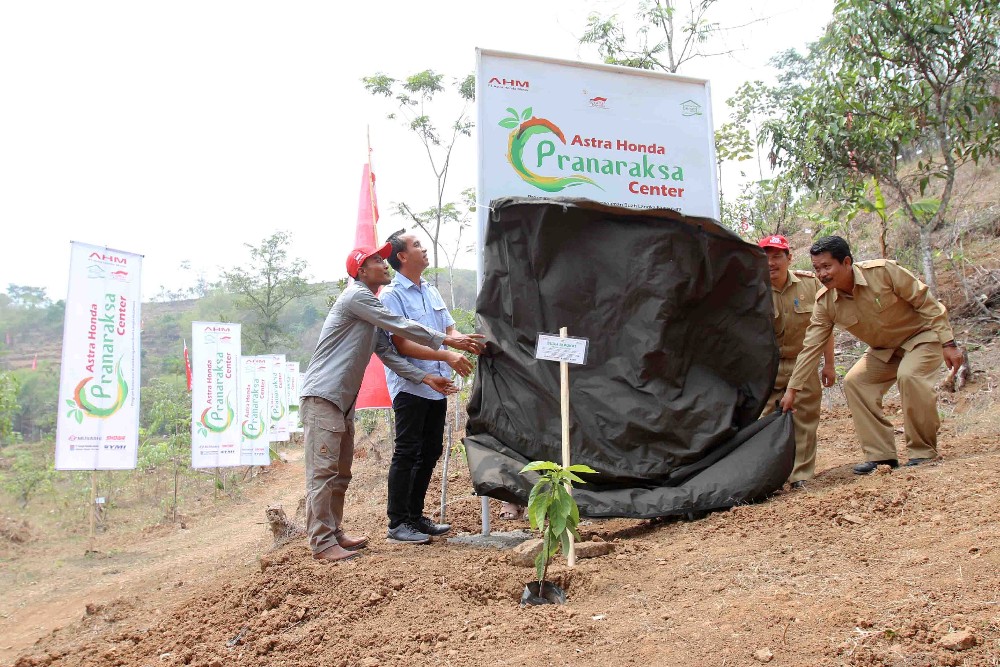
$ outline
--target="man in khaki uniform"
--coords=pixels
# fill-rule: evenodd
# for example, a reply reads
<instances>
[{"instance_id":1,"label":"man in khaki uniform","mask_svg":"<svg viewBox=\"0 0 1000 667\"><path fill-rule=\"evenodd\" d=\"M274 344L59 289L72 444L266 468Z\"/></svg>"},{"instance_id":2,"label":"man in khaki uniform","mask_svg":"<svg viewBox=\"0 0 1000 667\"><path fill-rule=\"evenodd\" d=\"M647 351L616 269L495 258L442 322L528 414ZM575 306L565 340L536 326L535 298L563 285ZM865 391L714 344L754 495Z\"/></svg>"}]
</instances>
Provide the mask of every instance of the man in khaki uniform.
<instances>
[{"instance_id":1,"label":"man in khaki uniform","mask_svg":"<svg viewBox=\"0 0 1000 667\"><path fill-rule=\"evenodd\" d=\"M773 327L780 351L780 362L774 386L762 416L775 411L778 401L785 393L796 359L803 348L803 340L813 312L816 293L823 287L811 272L790 270L791 256L787 239L780 235L771 235L762 239L758 244L767 254L774 312ZM789 479L792 489L801 489L815 474L815 457L822 392L819 375L814 371L807 378L799 396L793 418L796 450L794 467ZM824 348L823 386L832 386L836 379L833 350L834 340L831 336Z\"/></svg>"},{"instance_id":2,"label":"man in khaki uniform","mask_svg":"<svg viewBox=\"0 0 1000 667\"><path fill-rule=\"evenodd\" d=\"M961 365L963 357L955 342L945 308L914 275L891 260L872 260L854 264L849 246L843 238L834 236L821 238L809 249L816 274L825 287L817 293L813 317L781 405L782 411L792 410L797 402L796 394L815 371L819 356L835 325L847 330L871 347L844 377L844 389L866 461L854 467L855 474L870 474L880 464L898 467L893 427L882 411L882 398L894 382L898 384L904 415L904 434L909 456L907 466L918 465L936 458L937 433L940 423L936 407L935 380L943 357L948 368L954 370Z\"/></svg>"}]
</instances>

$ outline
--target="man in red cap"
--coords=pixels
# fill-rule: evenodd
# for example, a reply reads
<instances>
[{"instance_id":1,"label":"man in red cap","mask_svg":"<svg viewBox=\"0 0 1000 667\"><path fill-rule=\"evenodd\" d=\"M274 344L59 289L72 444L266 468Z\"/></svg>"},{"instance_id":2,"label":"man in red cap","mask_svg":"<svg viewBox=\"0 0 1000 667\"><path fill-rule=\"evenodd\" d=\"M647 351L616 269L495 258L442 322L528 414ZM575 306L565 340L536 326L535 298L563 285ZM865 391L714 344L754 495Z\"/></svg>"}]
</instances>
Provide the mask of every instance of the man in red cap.
<instances>
[{"instance_id":1,"label":"man in red cap","mask_svg":"<svg viewBox=\"0 0 1000 667\"><path fill-rule=\"evenodd\" d=\"M780 362L775 384L762 416L775 411L777 402L784 394L799 354L803 348L803 342L814 308L816 295L822 286L811 271L790 270L791 256L787 239L783 235L774 234L764 237L758 244L767 255L774 313L773 325L780 352ZM794 467L789 479L792 489L803 489L806 481L814 478L817 435L822 394L819 377L814 371L806 381L800 394L793 417L796 451ZM822 385L828 387L832 386L836 379L834 363L834 340L832 335L823 350L824 362L822 373Z\"/></svg>"},{"instance_id":2,"label":"man in red cap","mask_svg":"<svg viewBox=\"0 0 1000 667\"><path fill-rule=\"evenodd\" d=\"M338 298L325 320L316 349L306 371L301 392L300 411L304 430L307 495L306 510L307 531L314 558L331 562L343 561L358 555L354 550L367 545L368 536L351 537L342 529L345 494L350 480L354 446L354 406L371 353L377 354L386 366L402 377L446 395L458 390L449 379L420 370L400 356L380 329L432 348L444 345L478 354L484 349L483 335L446 334L389 312L375 296L377 290L391 281L385 261L392 249L388 243L380 248L362 247L352 250L346 261L347 274L356 280Z\"/></svg>"}]
</instances>

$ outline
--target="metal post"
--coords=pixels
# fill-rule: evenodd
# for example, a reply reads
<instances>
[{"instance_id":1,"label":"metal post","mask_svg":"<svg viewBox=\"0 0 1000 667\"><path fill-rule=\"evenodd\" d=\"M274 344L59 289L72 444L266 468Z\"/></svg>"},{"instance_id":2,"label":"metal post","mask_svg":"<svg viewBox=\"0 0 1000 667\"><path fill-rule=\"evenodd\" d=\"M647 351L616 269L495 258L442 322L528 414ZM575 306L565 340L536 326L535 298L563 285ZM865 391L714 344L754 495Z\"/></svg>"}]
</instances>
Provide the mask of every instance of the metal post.
<instances>
[{"instance_id":1,"label":"metal post","mask_svg":"<svg viewBox=\"0 0 1000 667\"><path fill-rule=\"evenodd\" d=\"M448 431L447 443L447 447L444 453L444 458L442 472L442 483L440 513L440 522L445 524L446 520L447 488L449 463L451 455L453 438L453 425L447 423L451 420L446 419L446 427Z\"/></svg>"},{"instance_id":2,"label":"metal post","mask_svg":"<svg viewBox=\"0 0 1000 667\"><path fill-rule=\"evenodd\" d=\"M562 464L565 469L571 465L570 448L569 397L569 366L567 362L561 361L560 367L561 411L562 449ZM573 534L568 536L569 547L567 556L567 566L574 567L576 559ZM568 327L560 327L560 338L568 338ZM567 481L566 486L566 491L572 494L572 486Z\"/></svg>"}]
</instances>

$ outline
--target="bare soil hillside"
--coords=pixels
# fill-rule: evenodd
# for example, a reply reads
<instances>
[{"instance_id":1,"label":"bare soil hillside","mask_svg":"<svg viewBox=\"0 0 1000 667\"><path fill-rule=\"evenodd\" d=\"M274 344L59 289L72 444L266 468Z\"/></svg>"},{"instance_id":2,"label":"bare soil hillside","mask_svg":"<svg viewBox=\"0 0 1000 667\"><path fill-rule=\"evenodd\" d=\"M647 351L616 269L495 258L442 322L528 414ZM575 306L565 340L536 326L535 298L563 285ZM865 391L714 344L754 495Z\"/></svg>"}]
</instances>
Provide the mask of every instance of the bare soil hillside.
<instances>
[{"instance_id":1,"label":"bare soil hillside","mask_svg":"<svg viewBox=\"0 0 1000 667\"><path fill-rule=\"evenodd\" d=\"M325 665L691 665L1000 665L1000 463L1000 420L992 406L996 375L982 371L963 394L942 394L942 460L933 464L857 479L848 467L858 459L851 420L834 389L820 428L819 477L804 491L779 493L766 502L688 522L591 521L582 526L584 536L613 542L612 555L554 567L554 577L569 591L568 605L520 609L517 598L533 570L512 565L507 554L438 541L422 548L384 543L385 461L369 455L357 460L349 500L350 528L376 537L361 559L334 566L314 562L302 540L274 550L263 518L265 505L276 500L292 511L302 493L302 466L296 461L278 467L239 504L189 519L184 529L164 525L133 536L102 536L90 557L76 544L64 548L55 537L8 545L0 593L0 660L18 666L282 665L290 667ZM478 530L478 500L471 496L466 470L455 464L449 517L458 532ZM493 519L497 529L527 525ZM890 395L886 408L894 415L899 408ZM976 356L993 359L991 346ZM436 508L436 489L427 503Z\"/></svg>"}]
</instances>

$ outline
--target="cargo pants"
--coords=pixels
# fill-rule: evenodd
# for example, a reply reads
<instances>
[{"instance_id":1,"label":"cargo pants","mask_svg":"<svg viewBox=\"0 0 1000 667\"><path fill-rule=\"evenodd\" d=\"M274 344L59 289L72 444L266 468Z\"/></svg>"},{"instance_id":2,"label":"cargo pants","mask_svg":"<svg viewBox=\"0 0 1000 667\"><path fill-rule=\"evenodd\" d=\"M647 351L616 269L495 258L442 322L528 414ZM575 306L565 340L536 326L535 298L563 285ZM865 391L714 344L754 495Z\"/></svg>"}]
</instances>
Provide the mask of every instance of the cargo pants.
<instances>
[{"instance_id":1,"label":"cargo pants","mask_svg":"<svg viewBox=\"0 0 1000 667\"><path fill-rule=\"evenodd\" d=\"M354 419L345 419L345 415L334 403L318 397L310 396L302 399L300 409L304 432L304 456L306 483L306 525L311 551L317 554L338 543L338 538L343 532L342 525L346 492L352 476L351 469L354 451Z\"/></svg>"}]
</instances>

